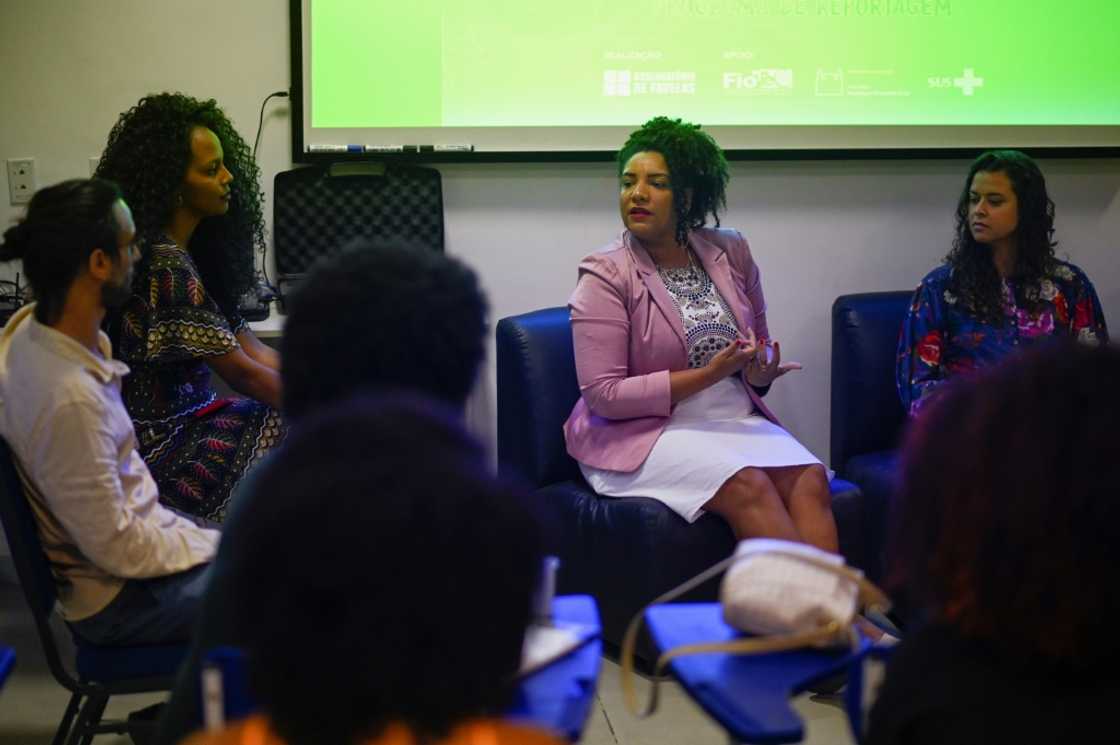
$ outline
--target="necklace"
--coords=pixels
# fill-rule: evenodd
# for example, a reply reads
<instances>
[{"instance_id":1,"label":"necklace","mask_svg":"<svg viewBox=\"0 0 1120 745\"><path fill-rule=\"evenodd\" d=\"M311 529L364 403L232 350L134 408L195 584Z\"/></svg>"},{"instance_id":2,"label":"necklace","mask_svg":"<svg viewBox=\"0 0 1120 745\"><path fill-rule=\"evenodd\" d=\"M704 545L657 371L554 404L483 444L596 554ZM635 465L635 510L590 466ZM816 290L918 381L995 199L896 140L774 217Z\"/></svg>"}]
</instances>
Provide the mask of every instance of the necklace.
<instances>
[{"instance_id":1,"label":"necklace","mask_svg":"<svg viewBox=\"0 0 1120 745\"><path fill-rule=\"evenodd\" d=\"M688 265L680 268L668 268L658 265L658 273L667 290L674 296L688 300L694 299L703 295L707 292L710 282L708 275L696 265L692 252L688 251Z\"/></svg>"}]
</instances>

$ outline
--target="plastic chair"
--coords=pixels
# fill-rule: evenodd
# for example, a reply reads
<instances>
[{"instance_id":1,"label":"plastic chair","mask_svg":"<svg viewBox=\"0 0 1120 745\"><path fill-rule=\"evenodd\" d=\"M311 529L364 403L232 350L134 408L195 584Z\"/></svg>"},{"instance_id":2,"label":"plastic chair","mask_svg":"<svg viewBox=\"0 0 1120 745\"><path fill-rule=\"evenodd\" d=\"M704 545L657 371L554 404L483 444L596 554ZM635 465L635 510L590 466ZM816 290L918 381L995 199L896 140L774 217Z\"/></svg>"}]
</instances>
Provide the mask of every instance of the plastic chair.
<instances>
[{"instance_id":1,"label":"plastic chair","mask_svg":"<svg viewBox=\"0 0 1120 745\"><path fill-rule=\"evenodd\" d=\"M551 520L550 528L557 544L549 549L562 559L557 591L567 594L588 593L596 599L602 617L603 639L610 644L618 646L632 616L659 595L730 555L736 543L729 527L721 518L707 513L690 525L659 501L646 498L599 498L585 482L577 464L566 452L562 426L580 394L576 376L569 312L565 307L548 308L500 320L496 327L497 357L498 460L501 468L514 472L534 486ZM863 535L864 518L861 493L854 485L836 478L832 483L833 511L838 526L841 552L852 566L862 567L866 553ZM712 580L686 595L684 600L703 601L717 598L719 581ZM638 638L637 657L646 663L652 662L655 654L647 636Z\"/></svg>"},{"instance_id":2,"label":"plastic chair","mask_svg":"<svg viewBox=\"0 0 1120 745\"><path fill-rule=\"evenodd\" d=\"M857 743L865 742L868 726L870 712L878 696L885 674L886 667L897 646L877 646L865 642L850 663L844 697L844 704L853 736Z\"/></svg>"},{"instance_id":3,"label":"plastic chair","mask_svg":"<svg viewBox=\"0 0 1120 745\"><path fill-rule=\"evenodd\" d=\"M15 664L16 659L15 652L12 648L0 644L0 689L2 689Z\"/></svg>"},{"instance_id":4,"label":"plastic chair","mask_svg":"<svg viewBox=\"0 0 1120 745\"><path fill-rule=\"evenodd\" d=\"M55 680L72 694L52 742L56 745L67 743L87 743L97 734L126 732L146 725L122 720L102 720L108 699L115 695L158 692L170 690L176 671L188 648L180 645L160 645L125 647L107 647L90 644L75 638L76 650L73 674L63 663L60 645L50 622L56 598L55 582L40 540L36 523L7 443L0 438L0 515L20 584L32 613L49 668Z\"/></svg>"},{"instance_id":5,"label":"plastic chair","mask_svg":"<svg viewBox=\"0 0 1120 745\"><path fill-rule=\"evenodd\" d=\"M571 653L522 678L506 716L548 729L573 742L578 741L586 724L595 696L603 646L598 638L594 638ZM205 710L216 707L213 717L218 723L238 720L254 712L258 707L249 690L245 653L233 647L218 647L204 657L200 699ZM599 616L593 599L587 596L561 596L553 600L554 619L597 629L599 625ZM210 678L211 670L219 673L217 678Z\"/></svg>"},{"instance_id":6,"label":"plastic chair","mask_svg":"<svg viewBox=\"0 0 1120 745\"><path fill-rule=\"evenodd\" d=\"M790 704L791 697L806 690L816 682L861 668L871 644L862 638L859 649L806 649L752 655L748 654L710 653L679 657L668 663L669 669L685 690L707 713L727 731L733 743L796 743L804 739L804 723ZM655 605L646 611L646 622L659 650L664 651L688 644L731 641L743 635L722 621L722 608L716 603ZM862 680L848 679L849 689L857 688L849 697L849 713L864 711L857 693L862 690ZM852 722L855 733L862 732L862 719Z\"/></svg>"}]
</instances>

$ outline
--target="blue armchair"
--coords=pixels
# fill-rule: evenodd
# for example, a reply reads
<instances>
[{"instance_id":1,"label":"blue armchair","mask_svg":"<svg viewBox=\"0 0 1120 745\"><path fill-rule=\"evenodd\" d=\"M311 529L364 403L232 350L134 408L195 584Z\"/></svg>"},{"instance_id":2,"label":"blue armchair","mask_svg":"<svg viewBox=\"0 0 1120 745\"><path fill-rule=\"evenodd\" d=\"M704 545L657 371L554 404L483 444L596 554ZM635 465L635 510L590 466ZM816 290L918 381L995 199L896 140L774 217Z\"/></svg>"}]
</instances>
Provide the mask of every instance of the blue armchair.
<instances>
[{"instance_id":1,"label":"blue armchair","mask_svg":"<svg viewBox=\"0 0 1120 745\"><path fill-rule=\"evenodd\" d=\"M735 541L725 521L708 513L691 525L658 501L646 498L599 498L585 482L577 464L566 452L562 427L579 395L568 309L559 306L502 319L497 326L498 455L500 467L530 481L550 522L554 551L562 560L557 590L563 594L591 594L599 605L604 641L618 647L629 618L654 598L732 553ZM866 560L861 493L851 484L836 479L832 484L834 513L838 524L842 552L852 564L862 567ZM718 581L710 581L681 600L708 601L717 598ZM647 661L654 657L648 638L639 644L638 656Z\"/></svg>"},{"instance_id":2,"label":"blue armchair","mask_svg":"<svg viewBox=\"0 0 1120 745\"><path fill-rule=\"evenodd\" d=\"M837 298L832 309L831 395L831 465L839 476L858 485L864 496L867 522L864 528L870 552L865 570L872 580L881 580L891 500L898 461L897 446L906 418L895 385L895 368L899 332L908 310L912 291L894 291L847 295Z\"/></svg>"}]
</instances>

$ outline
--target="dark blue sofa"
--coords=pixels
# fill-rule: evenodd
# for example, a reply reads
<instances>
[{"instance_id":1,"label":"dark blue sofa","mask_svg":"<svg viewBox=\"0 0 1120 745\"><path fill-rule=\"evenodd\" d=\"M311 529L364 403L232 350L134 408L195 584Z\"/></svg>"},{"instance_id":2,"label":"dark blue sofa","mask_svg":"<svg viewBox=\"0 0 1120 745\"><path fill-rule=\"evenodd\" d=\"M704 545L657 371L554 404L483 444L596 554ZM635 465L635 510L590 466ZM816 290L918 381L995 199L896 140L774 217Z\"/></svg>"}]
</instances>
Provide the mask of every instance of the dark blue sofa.
<instances>
[{"instance_id":1,"label":"dark blue sofa","mask_svg":"<svg viewBox=\"0 0 1120 745\"><path fill-rule=\"evenodd\" d=\"M906 417L895 385L895 367L899 332L912 296L911 290L844 295L838 298L832 308L831 398L830 430L831 466L839 476L858 485L864 497L867 522L864 528L870 551L865 569L870 579L882 580L888 520L898 457L896 450Z\"/></svg>"},{"instance_id":2,"label":"dark blue sofa","mask_svg":"<svg viewBox=\"0 0 1120 745\"><path fill-rule=\"evenodd\" d=\"M568 309L550 308L500 320L497 326L498 455L501 468L530 481L549 519L554 545L562 563L558 584L559 593L590 593L599 603L604 641L617 646L631 616L658 595L731 554L735 538L723 520L709 513L690 525L658 501L644 498L600 498L586 485L575 461L566 453L562 426L579 396ZM847 482L833 481L833 510L838 524L841 550L851 564L864 567L869 557L863 530L867 520L859 490ZM719 582L712 581L690 593L684 600L714 600ZM648 643L639 645L639 656L649 661L652 650Z\"/></svg>"}]
</instances>

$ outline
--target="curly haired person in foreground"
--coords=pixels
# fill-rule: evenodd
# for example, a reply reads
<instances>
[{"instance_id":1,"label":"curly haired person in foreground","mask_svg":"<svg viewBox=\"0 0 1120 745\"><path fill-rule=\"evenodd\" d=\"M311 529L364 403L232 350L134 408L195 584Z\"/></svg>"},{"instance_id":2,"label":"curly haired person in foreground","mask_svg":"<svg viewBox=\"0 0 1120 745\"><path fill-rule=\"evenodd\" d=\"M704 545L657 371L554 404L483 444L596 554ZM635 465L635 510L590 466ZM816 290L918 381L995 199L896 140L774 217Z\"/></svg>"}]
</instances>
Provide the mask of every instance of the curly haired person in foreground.
<instances>
[{"instance_id":1,"label":"curly haired person in foreground","mask_svg":"<svg viewBox=\"0 0 1120 745\"><path fill-rule=\"evenodd\" d=\"M905 442L889 554L887 588L915 610L916 619L888 664L880 696L871 714L868 743L874 745L1091 741L1112 727L1112 712L1120 687L1116 675L1120 646L1114 620L1120 616L1120 441L1115 432L1120 416L1120 349L1056 340L1031 349L971 377L951 383L915 417Z\"/></svg>"},{"instance_id":2,"label":"curly haired person in foreground","mask_svg":"<svg viewBox=\"0 0 1120 745\"><path fill-rule=\"evenodd\" d=\"M295 431L317 413L368 389L417 392L462 413L485 354L487 300L472 269L441 252L405 243L376 243L363 238L316 264L290 298L282 346L285 417ZM223 528L222 539L190 649L160 724L157 743L176 745L203 721L198 685L204 654L217 646L247 646L247 630L236 626L231 610L242 601L230 571L233 556L257 521L272 514L273 495L257 483L272 461L284 456L285 450L275 451L241 482ZM307 496L321 509L332 509L316 491ZM317 522L298 531L298 535L322 530ZM373 460L379 450L359 442Z\"/></svg>"},{"instance_id":3,"label":"curly haired person in foreground","mask_svg":"<svg viewBox=\"0 0 1120 745\"><path fill-rule=\"evenodd\" d=\"M237 542L229 546L230 571L237 600L229 609L248 655L249 682L263 713L216 734L198 734L191 745L321 745L556 745L550 735L501 719L512 696L541 556L540 528L528 510L528 496L488 475L481 447L463 430L455 412L397 392L384 397L344 399L301 419L285 443L254 478L268 497L269 519L247 522ZM303 533L298 552L292 550L292 535Z\"/></svg>"}]
</instances>

